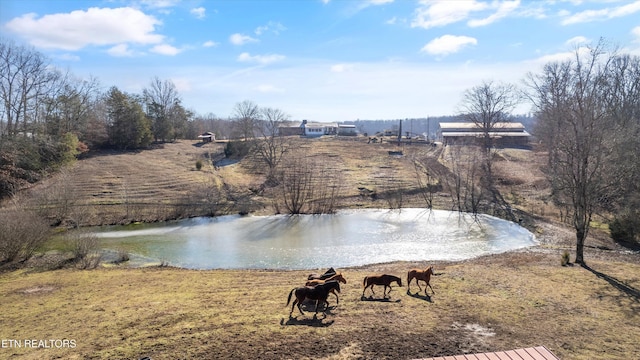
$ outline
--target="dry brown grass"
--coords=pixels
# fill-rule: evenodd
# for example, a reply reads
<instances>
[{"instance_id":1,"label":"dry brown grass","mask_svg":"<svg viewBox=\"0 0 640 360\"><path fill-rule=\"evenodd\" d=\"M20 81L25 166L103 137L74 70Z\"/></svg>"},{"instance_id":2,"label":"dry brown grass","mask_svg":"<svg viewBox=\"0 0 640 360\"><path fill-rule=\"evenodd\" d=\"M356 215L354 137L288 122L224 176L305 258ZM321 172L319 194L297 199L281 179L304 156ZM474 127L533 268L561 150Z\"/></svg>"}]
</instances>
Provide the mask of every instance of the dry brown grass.
<instances>
[{"instance_id":1,"label":"dry brown grass","mask_svg":"<svg viewBox=\"0 0 640 360\"><path fill-rule=\"evenodd\" d=\"M418 294L414 283L411 295L406 293L406 287L393 290L389 301L371 301L361 299L363 277L369 274L382 272L396 274L406 280L406 270L424 263L381 264L342 270L349 283L342 287L339 306L331 295L328 314L314 319L312 311L300 316L296 309L290 319L286 298L292 288L303 284L309 271L196 271L167 268L123 269L114 268L91 271L65 270L38 273L14 272L0 275L1 339L74 339L78 347L70 349L1 348L1 358L17 356L26 359L136 359L147 355L154 359L247 358L278 359L286 358L331 359L404 359L544 345L563 359L632 359L640 356L637 340L640 336L639 315L640 264L624 260L592 262L593 272L580 267L560 267L558 254L511 253L451 264L439 263L431 283L436 293L430 297Z\"/></svg>"}]
</instances>

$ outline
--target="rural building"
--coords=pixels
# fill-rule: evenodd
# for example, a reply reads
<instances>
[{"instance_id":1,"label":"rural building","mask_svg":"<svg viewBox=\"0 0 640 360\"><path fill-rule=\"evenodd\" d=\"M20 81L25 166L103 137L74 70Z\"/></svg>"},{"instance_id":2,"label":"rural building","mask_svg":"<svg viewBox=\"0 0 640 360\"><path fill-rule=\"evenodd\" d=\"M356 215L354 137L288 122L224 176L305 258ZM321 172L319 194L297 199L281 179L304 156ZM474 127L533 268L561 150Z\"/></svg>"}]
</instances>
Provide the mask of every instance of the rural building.
<instances>
[{"instance_id":1,"label":"rural building","mask_svg":"<svg viewBox=\"0 0 640 360\"><path fill-rule=\"evenodd\" d=\"M357 134L356 127L355 125L339 124L338 126L338 130L337 134L341 136L356 136Z\"/></svg>"},{"instance_id":2,"label":"rural building","mask_svg":"<svg viewBox=\"0 0 640 360\"><path fill-rule=\"evenodd\" d=\"M438 131L440 138L444 145L459 144L479 144L485 135L481 126L475 123L463 122L442 122ZM524 124L517 122L500 122L495 124L489 133L494 142L494 146L503 147L511 147L528 146L530 135L525 129Z\"/></svg>"},{"instance_id":3,"label":"rural building","mask_svg":"<svg viewBox=\"0 0 640 360\"><path fill-rule=\"evenodd\" d=\"M304 135L304 129L303 122L297 121L299 122L287 122L279 126L279 135L284 136L299 136Z\"/></svg>"},{"instance_id":4,"label":"rural building","mask_svg":"<svg viewBox=\"0 0 640 360\"><path fill-rule=\"evenodd\" d=\"M285 136L297 135L311 137L317 137L325 135L336 135L338 132L338 123L330 123L310 122L306 120L301 121L303 122L294 123L290 123L279 127L280 135ZM355 126L353 126L354 130L355 132Z\"/></svg>"},{"instance_id":5,"label":"rural building","mask_svg":"<svg viewBox=\"0 0 640 360\"><path fill-rule=\"evenodd\" d=\"M198 138L202 139L203 144L204 143L211 142L215 141L215 134L211 132L205 132L198 136Z\"/></svg>"}]
</instances>

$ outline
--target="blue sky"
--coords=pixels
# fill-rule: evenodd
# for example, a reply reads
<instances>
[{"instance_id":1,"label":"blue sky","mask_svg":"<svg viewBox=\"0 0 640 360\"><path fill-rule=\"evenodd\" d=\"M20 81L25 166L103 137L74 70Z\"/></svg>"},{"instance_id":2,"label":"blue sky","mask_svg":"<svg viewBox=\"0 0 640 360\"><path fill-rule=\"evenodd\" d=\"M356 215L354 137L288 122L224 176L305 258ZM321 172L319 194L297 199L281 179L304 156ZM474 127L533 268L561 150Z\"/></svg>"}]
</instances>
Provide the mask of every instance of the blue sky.
<instances>
[{"instance_id":1,"label":"blue sky","mask_svg":"<svg viewBox=\"0 0 640 360\"><path fill-rule=\"evenodd\" d=\"M149 0L1 0L0 5L0 28L3 38L30 45L50 58L53 65L69 70L78 77L96 76L104 88L115 86L127 92L140 93L154 77L174 81L186 107L200 114L213 113L221 117L230 116L236 103L249 99L261 106L279 108L297 119L324 121L412 118L457 114L464 91L485 81L521 83L528 72L538 73L546 62L566 59L578 49L604 38L624 52L640 56L640 1L561 1L506 1L310 0L249 1ZM517 111L527 113L530 107L524 103Z\"/></svg>"}]
</instances>

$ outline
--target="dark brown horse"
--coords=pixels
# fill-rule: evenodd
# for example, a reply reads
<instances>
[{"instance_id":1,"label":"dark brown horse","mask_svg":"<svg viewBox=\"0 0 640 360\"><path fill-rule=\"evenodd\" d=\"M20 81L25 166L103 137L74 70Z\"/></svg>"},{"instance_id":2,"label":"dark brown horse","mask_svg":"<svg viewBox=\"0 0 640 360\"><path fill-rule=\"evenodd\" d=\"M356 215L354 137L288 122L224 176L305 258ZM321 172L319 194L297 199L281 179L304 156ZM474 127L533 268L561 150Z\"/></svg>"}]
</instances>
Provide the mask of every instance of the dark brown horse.
<instances>
[{"instance_id":1,"label":"dark brown horse","mask_svg":"<svg viewBox=\"0 0 640 360\"><path fill-rule=\"evenodd\" d=\"M316 279L323 280L327 280L328 278L333 276L337 274L335 270L331 267L326 272L322 274L318 274L314 273L308 275L308 280L312 280Z\"/></svg>"},{"instance_id":2,"label":"dark brown horse","mask_svg":"<svg viewBox=\"0 0 640 360\"><path fill-rule=\"evenodd\" d=\"M338 273L333 276L325 280L313 279L315 280L308 280L305 285L306 286L316 286L320 284L322 284L329 281L337 281L342 283L345 284L347 283L346 279L343 277L342 273ZM334 288L329 292L333 293L336 298L337 304L339 304L339 298Z\"/></svg>"},{"instance_id":3,"label":"dark brown horse","mask_svg":"<svg viewBox=\"0 0 640 360\"><path fill-rule=\"evenodd\" d=\"M320 301L321 302L326 304L323 314L325 312L328 306L327 298L330 291L335 290L339 293L340 291L340 286L338 281L330 281L313 287L306 286L304 287L299 287L292 289L288 297L287 306L288 306L294 293L296 298L293 302L290 313L290 317L296 304L301 314L305 315L301 308L301 304L307 299L314 300L316 301L316 306L315 313L317 314Z\"/></svg>"},{"instance_id":4,"label":"dark brown horse","mask_svg":"<svg viewBox=\"0 0 640 360\"><path fill-rule=\"evenodd\" d=\"M392 282L397 282L398 286L402 286L401 280L399 277L392 275L385 274L381 275L374 275L366 276L363 281L363 285L364 287L362 297L364 297L365 290L370 287L373 294L375 295L373 288L374 285L380 285L384 286L384 296L386 299L387 295L387 288L389 288L389 294L392 290L391 285Z\"/></svg>"},{"instance_id":5,"label":"dark brown horse","mask_svg":"<svg viewBox=\"0 0 640 360\"><path fill-rule=\"evenodd\" d=\"M416 282L419 287L419 293L422 289L419 283L420 280L425 281L426 285L424 291L426 297L427 293L427 287L431 288L434 295L435 293L430 283L430 278L433 274L433 265L424 270L418 269L413 269L408 272L407 279L408 287L408 291L410 291L410 286L411 282L415 277Z\"/></svg>"}]
</instances>

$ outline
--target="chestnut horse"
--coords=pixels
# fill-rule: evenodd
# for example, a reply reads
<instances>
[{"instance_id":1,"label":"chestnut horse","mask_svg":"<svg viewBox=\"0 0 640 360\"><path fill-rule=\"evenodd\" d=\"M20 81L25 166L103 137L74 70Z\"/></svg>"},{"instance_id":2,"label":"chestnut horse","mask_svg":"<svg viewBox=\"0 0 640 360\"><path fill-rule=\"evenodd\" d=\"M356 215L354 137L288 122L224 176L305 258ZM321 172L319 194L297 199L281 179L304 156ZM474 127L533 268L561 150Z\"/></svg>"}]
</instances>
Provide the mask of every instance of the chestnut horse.
<instances>
[{"instance_id":1,"label":"chestnut horse","mask_svg":"<svg viewBox=\"0 0 640 360\"><path fill-rule=\"evenodd\" d=\"M410 287L411 281L415 278L417 284L419 288L419 293L422 289L419 283L420 280L425 281L426 285L424 291L426 297L427 293L427 287L431 288L434 295L435 293L430 283L430 278L433 274L433 265L424 270L418 269L413 269L408 272L407 279L408 287L408 291L410 291Z\"/></svg>"},{"instance_id":2,"label":"chestnut horse","mask_svg":"<svg viewBox=\"0 0 640 360\"><path fill-rule=\"evenodd\" d=\"M382 275L374 275L366 276L363 281L363 285L364 287L362 295L363 298L366 289L370 287L373 295L375 295L373 288L374 285L380 285L384 286L384 296L386 299L387 295L387 288L389 288L389 294L392 290L391 285L392 282L397 282L398 286L402 286L401 280L399 277L392 275L384 274Z\"/></svg>"},{"instance_id":3,"label":"chestnut horse","mask_svg":"<svg viewBox=\"0 0 640 360\"><path fill-rule=\"evenodd\" d=\"M322 284L329 281L337 281L342 283L345 284L347 283L346 279L343 277L342 273L338 273L325 280L316 279L312 280L308 280L305 285L306 286L316 286L320 284ZM333 293L336 298L337 304L339 304L339 298L337 294L333 288L330 292Z\"/></svg>"},{"instance_id":4,"label":"chestnut horse","mask_svg":"<svg viewBox=\"0 0 640 360\"><path fill-rule=\"evenodd\" d=\"M330 281L313 287L306 286L304 287L299 287L292 289L288 296L287 305L288 306L294 293L296 298L293 302L290 313L290 317L296 304L301 314L305 315L301 308L301 303L307 299L316 300L316 307L315 312L317 315L320 302L327 303L323 312L324 314L328 306L327 298L330 291L335 290L339 293L340 291L339 281Z\"/></svg>"}]
</instances>

